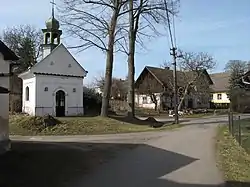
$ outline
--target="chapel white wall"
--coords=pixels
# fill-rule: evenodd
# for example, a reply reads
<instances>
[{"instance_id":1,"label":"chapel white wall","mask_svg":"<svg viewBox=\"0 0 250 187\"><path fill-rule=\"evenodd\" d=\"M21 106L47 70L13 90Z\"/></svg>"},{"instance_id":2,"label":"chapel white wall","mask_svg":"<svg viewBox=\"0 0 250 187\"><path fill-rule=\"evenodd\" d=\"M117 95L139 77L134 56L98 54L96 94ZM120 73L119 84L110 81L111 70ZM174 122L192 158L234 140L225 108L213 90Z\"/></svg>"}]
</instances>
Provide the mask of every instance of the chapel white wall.
<instances>
[{"instance_id":1,"label":"chapel white wall","mask_svg":"<svg viewBox=\"0 0 250 187\"><path fill-rule=\"evenodd\" d=\"M54 54L49 55L40 63L33 67L33 71L36 72L46 73L55 74L71 75L78 76L84 76L86 72L81 68L81 67L75 60L65 47L61 44L52 52Z\"/></svg>"},{"instance_id":2,"label":"chapel white wall","mask_svg":"<svg viewBox=\"0 0 250 187\"><path fill-rule=\"evenodd\" d=\"M22 110L23 112L31 115L35 115L36 98L36 77L34 77L27 79L23 79L23 89L22 102L23 100ZM27 102L26 97L26 87L29 87L29 99Z\"/></svg>"},{"instance_id":3,"label":"chapel white wall","mask_svg":"<svg viewBox=\"0 0 250 187\"><path fill-rule=\"evenodd\" d=\"M36 102L36 115L41 116L49 114L55 116L56 114L55 108L56 106L56 101L55 99L56 95L56 91L61 90L62 90L66 93L65 114L67 116L79 115L84 113L83 108L83 79L81 78L65 77L49 76L37 75L37 85ZM47 87L49 91L45 91L45 87ZM73 92L74 87L76 90L76 92Z\"/></svg>"}]
</instances>

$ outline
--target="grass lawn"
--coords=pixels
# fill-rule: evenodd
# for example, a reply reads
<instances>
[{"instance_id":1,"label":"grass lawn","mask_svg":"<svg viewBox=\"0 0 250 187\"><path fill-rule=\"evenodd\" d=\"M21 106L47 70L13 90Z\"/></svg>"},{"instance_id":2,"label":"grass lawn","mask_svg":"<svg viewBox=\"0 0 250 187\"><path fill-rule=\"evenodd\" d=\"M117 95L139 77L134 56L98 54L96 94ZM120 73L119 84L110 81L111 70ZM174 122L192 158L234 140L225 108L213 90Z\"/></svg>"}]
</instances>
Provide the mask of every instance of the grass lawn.
<instances>
[{"instance_id":1,"label":"grass lawn","mask_svg":"<svg viewBox=\"0 0 250 187\"><path fill-rule=\"evenodd\" d=\"M245 150L250 154L250 119L245 119L238 121L239 120L235 120L234 123L234 133L236 137L237 138L238 138L239 126L238 126L240 123L241 131L242 147L246 149Z\"/></svg>"},{"instance_id":2,"label":"grass lawn","mask_svg":"<svg viewBox=\"0 0 250 187\"><path fill-rule=\"evenodd\" d=\"M137 116L143 117L147 117L152 116L150 117L165 118L170 118L169 115L170 114L166 111L160 111L160 112L153 110L155 109L140 108L136 108L135 112ZM200 118L208 116L210 116L214 115L214 109L209 109L207 113L197 113L187 115L187 114L181 116L181 117L190 118ZM216 109L216 115L224 115L228 113L228 109Z\"/></svg>"},{"instance_id":3,"label":"grass lawn","mask_svg":"<svg viewBox=\"0 0 250 187\"><path fill-rule=\"evenodd\" d=\"M136 132L159 130L164 130L178 128L184 125L175 125L165 124L161 122L154 122L146 120L126 120L126 118L121 116L117 117L105 118L99 117L73 117L57 118L61 123L51 127L45 127L43 124L43 119L40 117L35 117L20 115L14 115L10 117L10 134L13 135L80 135L89 134L87 135L96 134L121 133ZM153 124L156 124L162 127L157 128L149 127Z\"/></svg>"},{"instance_id":4,"label":"grass lawn","mask_svg":"<svg viewBox=\"0 0 250 187\"><path fill-rule=\"evenodd\" d=\"M226 126L222 126L218 128L217 141L217 155L218 165L220 169L224 172L225 178L229 186L250 186L250 155L246 152L244 148L240 147L237 141L230 135L227 127Z\"/></svg>"},{"instance_id":5,"label":"grass lawn","mask_svg":"<svg viewBox=\"0 0 250 187\"><path fill-rule=\"evenodd\" d=\"M169 115L167 111L156 111L153 109L141 108L137 108L135 109L135 113L137 116L144 117L150 117L148 116L155 117L162 117L166 118L170 117L167 115Z\"/></svg>"},{"instance_id":6,"label":"grass lawn","mask_svg":"<svg viewBox=\"0 0 250 187\"><path fill-rule=\"evenodd\" d=\"M208 116L212 116L214 114L212 113L201 113L197 114L184 115L181 117L190 118L200 118Z\"/></svg>"}]
</instances>

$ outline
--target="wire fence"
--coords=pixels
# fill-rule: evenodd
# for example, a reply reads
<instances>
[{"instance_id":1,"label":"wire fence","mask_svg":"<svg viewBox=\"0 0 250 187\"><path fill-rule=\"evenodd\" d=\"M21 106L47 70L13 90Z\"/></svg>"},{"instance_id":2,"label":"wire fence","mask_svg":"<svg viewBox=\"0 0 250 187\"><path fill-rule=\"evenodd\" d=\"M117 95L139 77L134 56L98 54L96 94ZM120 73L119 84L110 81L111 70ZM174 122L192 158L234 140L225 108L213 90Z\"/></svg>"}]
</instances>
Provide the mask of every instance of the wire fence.
<instances>
[{"instance_id":1,"label":"wire fence","mask_svg":"<svg viewBox=\"0 0 250 187\"><path fill-rule=\"evenodd\" d=\"M242 119L240 115L235 114L232 112L231 111L228 115L228 126L230 134L237 140L240 146L242 146L250 155L250 118L246 118Z\"/></svg>"}]
</instances>

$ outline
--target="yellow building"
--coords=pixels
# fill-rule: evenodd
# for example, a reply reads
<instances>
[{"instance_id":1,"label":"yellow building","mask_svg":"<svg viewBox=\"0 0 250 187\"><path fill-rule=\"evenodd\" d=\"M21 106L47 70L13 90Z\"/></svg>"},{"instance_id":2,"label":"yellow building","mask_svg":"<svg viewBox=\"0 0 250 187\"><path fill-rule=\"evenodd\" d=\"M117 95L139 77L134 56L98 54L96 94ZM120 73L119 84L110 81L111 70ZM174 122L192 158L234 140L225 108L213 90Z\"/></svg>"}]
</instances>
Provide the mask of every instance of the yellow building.
<instances>
[{"instance_id":1,"label":"yellow building","mask_svg":"<svg viewBox=\"0 0 250 187\"><path fill-rule=\"evenodd\" d=\"M228 108L229 106L230 101L227 94L229 89L229 83L230 73L226 72L221 72L223 73L218 73L210 74L210 76L213 82L213 84L211 87L211 108Z\"/></svg>"}]
</instances>

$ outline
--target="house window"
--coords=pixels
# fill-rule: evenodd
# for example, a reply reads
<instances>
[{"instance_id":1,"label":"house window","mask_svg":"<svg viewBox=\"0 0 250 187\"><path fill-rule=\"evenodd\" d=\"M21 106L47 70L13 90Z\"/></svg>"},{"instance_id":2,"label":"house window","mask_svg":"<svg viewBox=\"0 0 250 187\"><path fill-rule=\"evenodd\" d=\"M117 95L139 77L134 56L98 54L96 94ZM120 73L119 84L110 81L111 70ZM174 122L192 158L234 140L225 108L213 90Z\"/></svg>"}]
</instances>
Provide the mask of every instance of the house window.
<instances>
[{"instance_id":1,"label":"house window","mask_svg":"<svg viewBox=\"0 0 250 187\"><path fill-rule=\"evenodd\" d=\"M25 90L26 96L25 94L26 99L25 97L26 101L29 101L29 87L27 86Z\"/></svg>"},{"instance_id":2,"label":"house window","mask_svg":"<svg viewBox=\"0 0 250 187\"><path fill-rule=\"evenodd\" d=\"M46 93L48 91L48 87L45 87L44 90Z\"/></svg>"},{"instance_id":3,"label":"house window","mask_svg":"<svg viewBox=\"0 0 250 187\"><path fill-rule=\"evenodd\" d=\"M145 95L143 98L143 104L147 104L147 97Z\"/></svg>"},{"instance_id":4,"label":"house window","mask_svg":"<svg viewBox=\"0 0 250 187\"><path fill-rule=\"evenodd\" d=\"M222 98L222 94L217 94L217 100L221 100Z\"/></svg>"},{"instance_id":5,"label":"house window","mask_svg":"<svg viewBox=\"0 0 250 187\"><path fill-rule=\"evenodd\" d=\"M213 99L213 94L210 94L210 101L214 100Z\"/></svg>"},{"instance_id":6,"label":"house window","mask_svg":"<svg viewBox=\"0 0 250 187\"><path fill-rule=\"evenodd\" d=\"M76 92L76 88L73 88L73 92Z\"/></svg>"}]
</instances>

